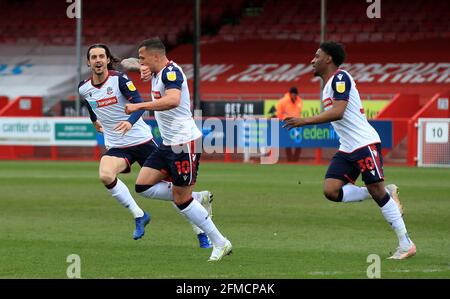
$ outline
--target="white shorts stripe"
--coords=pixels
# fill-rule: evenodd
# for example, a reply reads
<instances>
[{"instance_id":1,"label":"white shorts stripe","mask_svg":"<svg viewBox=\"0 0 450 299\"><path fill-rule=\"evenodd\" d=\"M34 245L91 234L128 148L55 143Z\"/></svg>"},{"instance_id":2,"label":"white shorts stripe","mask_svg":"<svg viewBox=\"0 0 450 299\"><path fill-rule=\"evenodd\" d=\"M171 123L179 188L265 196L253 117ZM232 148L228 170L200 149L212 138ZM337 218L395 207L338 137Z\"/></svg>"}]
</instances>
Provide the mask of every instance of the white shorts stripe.
<instances>
[{"instance_id":1,"label":"white shorts stripe","mask_svg":"<svg viewBox=\"0 0 450 299\"><path fill-rule=\"evenodd\" d=\"M190 165L190 174L189 185L191 185L192 179L192 162L193 164L192 157L190 143L187 144L187 145L189 157Z\"/></svg>"},{"instance_id":2,"label":"white shorts stripe","mask_svg":"<svg viewBox=\"0 0 450 299\"><path fill-rule=\"evenodd\" d=\"M369 151L373 160L375 167L376 170L379 178L382 179L383 179L383 175L382 177L380 170L379 172L379 165L377 164L377 160L375 156L374 156L370 146L368 146ZM377 153L378 155L381 153Z\"/></svg>"}]
</instances>

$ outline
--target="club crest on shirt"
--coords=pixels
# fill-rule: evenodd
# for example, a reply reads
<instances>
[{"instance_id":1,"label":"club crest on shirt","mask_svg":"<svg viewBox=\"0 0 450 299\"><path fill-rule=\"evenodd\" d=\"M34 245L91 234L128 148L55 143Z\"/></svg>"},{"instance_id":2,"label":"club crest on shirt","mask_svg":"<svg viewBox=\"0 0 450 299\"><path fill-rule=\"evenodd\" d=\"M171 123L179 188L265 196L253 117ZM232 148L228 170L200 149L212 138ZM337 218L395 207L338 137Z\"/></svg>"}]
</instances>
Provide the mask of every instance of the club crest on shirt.
<instances>
[{"instance_id":1,"label":"club crest on shirt","mask_svg":"<svg viewBox=\"0 0 450 299\"><path fill-rule=\"evenodd\" d=\"M345 91L345 81L340 81L342 82L336 82L336 88L337 92L342 93Z\"/></svg>"},{"instance_id":2,"label":"club crest on shirt","mask_svg":"<svg viewBox=\"0 0 450 299\"><path fill-rule=\"evenodd\" d=\"M112 87L107 87L107 94L110 95L114 92L113 91Z\"/></svg>"},{"instance_id":3,"label":"club crest on shirt","mask_svg":"<svg viewBox=\"0 0 450 299\"><path fill-rule=\"evenodd\" d=\"M136 91L136 87L134 85L132 81L128 81L126 84L127 86L130 91Z\"/></svg>"},{"instance_id":4,"label":"club crest on shirt","mask_svg":"<svg viewBox=\"0 0 450 299\"><path fill-rule=\"evenodd\" d=\"M169 71L171 72L167 72L167 79L170 81L175 81L177 78L176 72L174 71Z\"/></svg>"}]
</instances>

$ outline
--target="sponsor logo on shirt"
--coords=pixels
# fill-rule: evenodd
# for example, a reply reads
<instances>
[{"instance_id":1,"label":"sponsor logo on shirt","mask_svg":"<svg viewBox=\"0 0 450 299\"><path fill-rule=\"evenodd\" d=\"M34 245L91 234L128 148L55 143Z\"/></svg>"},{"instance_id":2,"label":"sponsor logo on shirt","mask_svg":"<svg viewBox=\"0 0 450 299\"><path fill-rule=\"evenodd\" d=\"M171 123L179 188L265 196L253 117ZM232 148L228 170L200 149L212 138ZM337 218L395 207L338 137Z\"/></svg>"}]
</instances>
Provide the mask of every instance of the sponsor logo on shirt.
<instances>
[{"instance_id":1,"label":"sponsor logo on shirt","mask_svg":"<svg viewBox=\"0 0 450 299\"><path fill-rule=\"evenodd\" d=\"M116 96L108 98L107 98L95 101L97 102L97 107L99 108L111 105L118 103L118 100Z\"/></svg>"}]
</instances>

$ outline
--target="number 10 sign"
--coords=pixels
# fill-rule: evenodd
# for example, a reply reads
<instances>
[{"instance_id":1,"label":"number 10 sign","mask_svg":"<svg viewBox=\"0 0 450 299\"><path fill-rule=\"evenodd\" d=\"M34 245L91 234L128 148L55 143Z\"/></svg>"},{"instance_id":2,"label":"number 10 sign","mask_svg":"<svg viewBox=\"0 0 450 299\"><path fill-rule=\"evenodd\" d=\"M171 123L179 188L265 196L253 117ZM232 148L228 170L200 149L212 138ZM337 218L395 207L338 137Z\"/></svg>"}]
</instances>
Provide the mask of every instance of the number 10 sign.
<instances>
[{"instance_id":1,"label":"number 10 sign","mask_svg":"<svg viewBox=\"0 0 450 299\"><path fill-rule=\"evenodd\" d=\"M441 122L430 122L426 124L425 141L427 143L447 143L448 141L448 129L449 123Z\"/></svg>"}]
</instances>

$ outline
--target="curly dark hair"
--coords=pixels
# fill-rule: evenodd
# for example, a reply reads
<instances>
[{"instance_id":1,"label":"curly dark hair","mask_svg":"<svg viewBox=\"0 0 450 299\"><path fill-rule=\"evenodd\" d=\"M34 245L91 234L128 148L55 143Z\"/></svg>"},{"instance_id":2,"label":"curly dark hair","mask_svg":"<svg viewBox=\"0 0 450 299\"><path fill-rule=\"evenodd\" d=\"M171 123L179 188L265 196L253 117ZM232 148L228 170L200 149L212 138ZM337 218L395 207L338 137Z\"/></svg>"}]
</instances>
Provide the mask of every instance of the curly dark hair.
<instances>
[{"instance_id":1,"label":"curly dark hair","mask_svg":"<svg viewBox=\"0 0 450 299\"><path fill-rule=\"evenodd\" d=\"M345 61L346 55L345 50L343 45L339 43L331 41L327 41L320 44L320 49L332 57L332 60L334 64L338 67Z\"/></svg>"}]
</instances>

